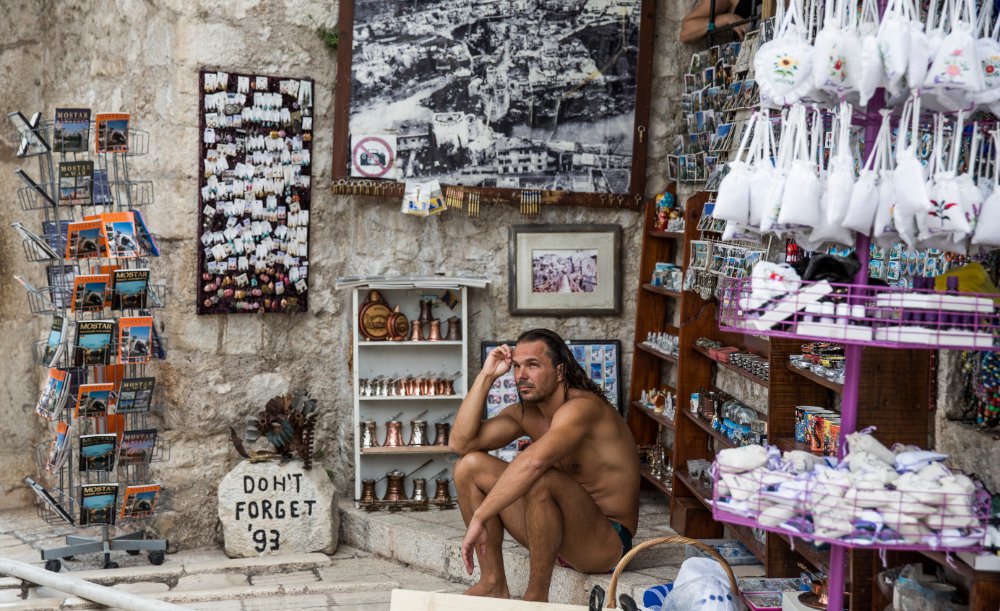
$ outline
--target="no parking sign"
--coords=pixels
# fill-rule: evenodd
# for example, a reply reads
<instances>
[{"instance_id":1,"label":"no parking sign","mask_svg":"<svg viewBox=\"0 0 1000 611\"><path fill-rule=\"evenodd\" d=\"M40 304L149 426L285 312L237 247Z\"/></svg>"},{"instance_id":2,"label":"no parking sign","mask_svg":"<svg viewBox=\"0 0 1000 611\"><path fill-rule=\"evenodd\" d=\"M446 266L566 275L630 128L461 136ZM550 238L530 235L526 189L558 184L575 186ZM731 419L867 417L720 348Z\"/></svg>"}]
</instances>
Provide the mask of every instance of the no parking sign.
<instances>
[{"instance_id":1,"label":"no parking sign","mask_svg":"<svg viewBox=\"0 0 1000 611\"><path fill-rule=\"evenodd\" d=\"M397 176L395 164L396 160L396 137L388 135L362 135L352 136L351 157L351 176L365 178L382 178L395 179Z\"/></svg>"}]
</instances>

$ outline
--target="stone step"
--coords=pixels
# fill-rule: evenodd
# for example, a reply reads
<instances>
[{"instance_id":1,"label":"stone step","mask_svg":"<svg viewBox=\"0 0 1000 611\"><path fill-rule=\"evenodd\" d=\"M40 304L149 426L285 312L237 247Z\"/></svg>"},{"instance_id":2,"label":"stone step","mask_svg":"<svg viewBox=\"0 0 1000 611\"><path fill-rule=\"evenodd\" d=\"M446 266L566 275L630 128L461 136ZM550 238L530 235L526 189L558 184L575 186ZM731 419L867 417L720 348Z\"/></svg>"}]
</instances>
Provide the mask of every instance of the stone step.
<instances>
[{"instance_id":1,"label":"stone step","mask_svg":"<svg viewBox=\"0 0 1000 611\"><path fill-rule=\"evenodd\" d=\"M415 512L370 512L357 508L352 500L341 501L341 541L348 545L368 551L377 556L469 585L475 584L479 577L478 567L470 577L465 571L460 552L465 527L458 510ZM617 588L618 593L626 593L641 601L642 593L650 586L673 581L685 556L684 544L660 545L640 553L620 576ZM593 585L600 585L607 590L612 575L589 575L558 566L554 569L549 601L572 604L586 605ZM674 533L669 527L668 515L664 501L645 497L640 509L640 524L634 543ZM523 594L527 581L529 563L527 551L509 537L504 544L505 567L511 591L516 596Z\"/></svg>"}]
</instances>

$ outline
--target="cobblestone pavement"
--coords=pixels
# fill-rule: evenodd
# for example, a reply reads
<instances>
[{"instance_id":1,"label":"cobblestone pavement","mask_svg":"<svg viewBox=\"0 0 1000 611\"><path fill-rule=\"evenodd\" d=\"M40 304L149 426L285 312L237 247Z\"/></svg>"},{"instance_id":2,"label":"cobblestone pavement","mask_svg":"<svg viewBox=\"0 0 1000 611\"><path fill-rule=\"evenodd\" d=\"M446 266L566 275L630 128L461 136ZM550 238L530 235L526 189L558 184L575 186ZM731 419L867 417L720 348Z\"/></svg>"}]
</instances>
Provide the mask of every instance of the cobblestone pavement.
<instances>
[{"instance_id":1,"label":"cobblestone pavement","mask_svg":"<svg viewBox=\"0 0 1000 611\"><path fill-rule=\"evenodd\" d=\"M102 570L103 555L90 554L64 561L62 571L87 580L179 604L192 609L218 609L230 611L261 611L282 609L380 611L388 609L392 589L401 588L426 591L463 592L479 575L466 576L458 553L465 527L457 510L413 513L365 512L347 501L341 503L341 544L333 556L318 553L246 559L228 559L220 547L180 551L168 554L162 566L152 566L144 553L133 557L117 551L111 557L122 568ZM32 509L0 512L0 556L43 566L39 550L64 546L65 535L99 536L100 530L45 524ZM620 577L618 590L638 597L650 585L672 581L686 554L683 543L658 546L639 554ZM98 609L98 605L41 587L23 588L21 580L0 576L0 609ZM610 575L586 575L558 567L554 570L550 601L584 605L594 584L608 588ZM674 532L670 529L665 498L643 493L636 543ZM529 566L528 552L510 539L503 545L508 578L514 594L523 593ZM737 567L737 574L760 575L761 566Z\"/></svg>"},{"instance_id":2,"label":"cobblestone pavement","mask_svg":"<svg viewBox=\"0 0 1000 611\"><path fill-rule=\"evenodd\" d=\"M102 570L103 557L99 553L82 556L63 562L62 573L124 590L165 600L192 609L239 611L302 610L379 611L388 610L391 590L401 588L429 591L462 592L467 586L389 561L373 557L370 553L341 544L334 555L314 554L246 559L230 559L217 547L168 554L162 566L152 566L145 555L130 556L118 551L112 557L122 568ZM44 565L39 550L62 546L66 535L88 536L100 532L46 525L30 508L22 511L7 511L0 514L0 556L40 566ZM0 609L74 609L101 608L95 604L42 587L23 588L20 579L0 576Z\"/></svg>"}]
</instances>

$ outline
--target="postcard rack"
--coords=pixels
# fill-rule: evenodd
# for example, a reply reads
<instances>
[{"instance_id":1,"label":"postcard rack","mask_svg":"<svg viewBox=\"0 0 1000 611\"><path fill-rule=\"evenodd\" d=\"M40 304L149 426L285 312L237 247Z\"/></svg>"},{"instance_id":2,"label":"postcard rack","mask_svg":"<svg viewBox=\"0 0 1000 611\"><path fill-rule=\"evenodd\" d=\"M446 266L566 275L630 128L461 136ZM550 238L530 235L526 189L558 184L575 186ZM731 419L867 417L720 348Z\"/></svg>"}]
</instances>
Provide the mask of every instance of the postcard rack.
<instances>
[{"instance_id":1,"label":"postcard rack","mask_svg":"<svg viewBox=\"0 0 1000 611\"><path fill-rule=\"evenodd\" d=\"M165 407L157 401L151 363L166 356L167 341L152 311L166 306L167 286L149 282L150 258L160 254L139 209L153 203L153 183L130 176L129 158L149 153L149 133L128 126L128 115L98 115L91 121L89 111L56 109L57 121L40 121L38 113L29 120L19 112L9 114L18 159L37 159L37 176L21 168L15 172L25 185L16 191L21 211L43 211L40 233L17 222L27 262L44 263L48 287L26 287L30 312L54 319L49 335L31 345L32 363L48 368L49 374L34 411L49 422L52 438L34 447L40 480L25 479L34 492L39 516L51 525L70 523L88 532L66 536L65 546L41 550L46 569L59 572L64 558L102 552L104 568L118 568L110 553L121 550L133 556L145 551L152 565L162 564L168 541L152 537L145 526L148 517L171 507L170 495L154 482L151 465L170 460L170 444L157 433ZM84 251L84 230L74 234L73 222L97 225L96 252ZM94 325L110 330L94 345L80 330ZM82 166L85 171L74 176L72 170ZM95 285L81 275L99 279Z\"/></svg>"}]
</instances>

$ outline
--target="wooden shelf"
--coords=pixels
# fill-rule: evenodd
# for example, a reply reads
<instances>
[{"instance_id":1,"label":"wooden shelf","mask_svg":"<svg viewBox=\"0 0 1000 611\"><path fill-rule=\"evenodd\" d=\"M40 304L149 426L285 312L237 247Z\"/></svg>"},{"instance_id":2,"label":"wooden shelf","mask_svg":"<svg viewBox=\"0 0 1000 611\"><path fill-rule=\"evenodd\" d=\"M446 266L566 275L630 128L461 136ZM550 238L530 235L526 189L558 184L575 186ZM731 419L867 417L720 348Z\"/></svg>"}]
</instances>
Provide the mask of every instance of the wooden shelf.
<instances>
[{"instance_id":1,"label":"wooden shelf","mask_svg":"<svg viewBox=\"0 0 1000 611\"><path fill-rule=\"evenodd\" d=\"M439 346L463 346L462 340L456 341L447 341L443 340L439 341L377 341L365 340L357 342L359 347L373 347L378 346L382 347L389 346L399 347L408 346L430 347Z\"/></svg>"},{"instance_id":2,"label":"wooden shelf","mask_svg":"<svg viewBox=\"0 0 1000 611\"><path fill-rule=\"evenodd\" d=\"M829 565L830 553L828 549L822 550L818 550L815 546L808 542L800 539L793 539L787 535L783 534L775 534L791 546L803 558L813 565L814 568L825 572L829 572Z\"/></svg>"},{"instance_id":3,"label":"wooden shelf","mask_svg":"<svg viewBox=\"0 0 1000 611\"><path fill-rule=\"evenodd\" d=\"M651 484L661 492L669 497L672 496L672 490L663 482L652 476L650 470L647 466L642 466L640 469L640 473L643 479Z\"/></svg>"},{"instance_id":4,"label":"wooden shelf","mask_svg":"<svg viewBox=\"0 0 1000 611\"><path fill-rule=\"evenodd\" d=\"M648 283L644 283L641 285L644 290L657 294L677 299L681 297L681 292L668 289Z\"/></svg>"},{"instance_id":5,"label":"wooden shelf","mask_svg":"<svg viewBox=\"0 0 1000 611\"><path fill-rule=\"evenodd\" d=\"M789 371L814 383L833 391L838 394L843 394L843 384L837 383L818 375L807 369L799 369L793 366L790 362L786 362L785 366Z\"/></svg>"},{"instance_id":6,"label":"wooden shelf","mask_svg":"<svg viewBox=\"0 0 1000 611\"><path fill-rule=\"evenodd\" d=\"M403 446L399 447L385 447L363 448L359 452L364 455L398 455L427 454L450 454L455 453L447 446Z\"/></svg>"},{"instance_id":7,"label":"wooden shelf","mask_svg":"<svg viewBox=\"0 0 1000 611\"><path fill-rule=\"evenodd\" d=\"M726 523L725 525L735 536L742 543L751 551L757 559L766 564L766 557L765 544L757 540L754 536L750 528L745 526Z\"/></svg>"},{"instance_id":8,"label":"wooden shelf","mask_svg":"<svg viewBox=\"0 0 1000 611\"><path fill-rule=\"evenodd\" d=\"M794 437L783 437L781 438L769 439L769 443L777 447L783 451L803 451L811 453L817 456L823 456L822 452L814 451L812 450L810 445L808 444L796 441Z\"/></svg>"},{"instance_id":9,"label":"wooden shelf","mask_svg":"<svg viewBox=\"0 0 1000 611\"><path fill-rule=\"evenodd\" d=\"M720 361L713 358L708 351L698 346L694 346L693 350L716 363L720 367L730 370L766 388L770 388L770 382L744 369L731 364L727 362Z\"/></svg>"},{"instance_id":10,"label":"wooden shelf","mask_svg":"<svg viewBox=\"0 0 1000 611\"><path fill-rule=\"evenodd\" d=\"M686 416L700 428L705 432L715 439L726 448L732 448L737 447L731 441L719 432L712 428L709 424L702 421L697 415L693 414L688 410L677 410Z\"/></svg>"},{"instance_id":11,"label":"wooden shelf","mask_svg":"<svg viewBox=\"0 0 1000 611\"><path fill-rule=\"evenodd\" d=\"M660 351L645 345L641 342L636 342L636 348L653 355L665 361L676 364L679 362L677 357Z\"/></svg>"},{"instance_id":12,"label":"wooden shelf","mask_svg":"<svg viewBox=\"0 0 1000 611\"><path fill-rule=\"evenodd\" d=\"M359 396L358 401L409 401L432 400L461 400L465 398L465 395L424 395L402 396Z\"/></svg>"},{"instance_id":13,"label":"wooden shelf","mask_svg":"<svg viewBox=\"0 0 1000 611\"><path fill-rule=\"evenodd\" d=\"M683 239L685 235L684 232L659 231L653 230L648 230L647 234L651 237L657 238L670 239Z\"/></svg>"},{"instance_id":14,"label":"wooden shelf","mask_svg":"<svg viewBox=\"0 0 1000 611\"><path fill-rule=\"evenodd\" d=\"M647 417L655 421L669 429L674 430L675 426L673 421L665 417L663 414L657 413L647 408L641 403L638 401L633 401L631 405L635 409L643 414Z\"/></svg>"},{"instance_id":15,"label":"wooden shelf","mask_svg":"<svg viewBox=\"0 0 1000 611\"><path fill-rule=\"evenodd\" d=\"M699 481L695 481L689 474L686 465L682 468L675 468L674 474L679 481L692 492L695 497L711 512L712 508L712 491L711 487Z\"/></svg>"}]
</instances>

